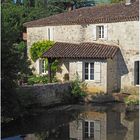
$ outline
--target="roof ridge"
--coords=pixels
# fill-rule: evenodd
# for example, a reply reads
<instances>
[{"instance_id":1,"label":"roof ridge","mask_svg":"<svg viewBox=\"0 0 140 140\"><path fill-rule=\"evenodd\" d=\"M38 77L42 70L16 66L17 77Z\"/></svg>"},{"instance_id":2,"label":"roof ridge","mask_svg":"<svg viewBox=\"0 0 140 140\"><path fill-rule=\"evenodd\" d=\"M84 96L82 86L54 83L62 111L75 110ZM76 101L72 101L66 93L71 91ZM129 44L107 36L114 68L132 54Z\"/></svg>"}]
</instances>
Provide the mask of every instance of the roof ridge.
<instances>
[{"instance_id":1,"label":"roof ridge","mask_svg":"<svg viewBox=\"0 0 140 140\"><path fill-rule=\"evenodd\" d=\"M117 45L107 44L103 43L91 42L79 42L75 43L67 42L55 42L56 45L57 43L60 44L60 43L63 44L68 44L79 45L77 46L84 44L90 44L101 45L115 47L120 47Z\"/></svg>"}]
</instances>

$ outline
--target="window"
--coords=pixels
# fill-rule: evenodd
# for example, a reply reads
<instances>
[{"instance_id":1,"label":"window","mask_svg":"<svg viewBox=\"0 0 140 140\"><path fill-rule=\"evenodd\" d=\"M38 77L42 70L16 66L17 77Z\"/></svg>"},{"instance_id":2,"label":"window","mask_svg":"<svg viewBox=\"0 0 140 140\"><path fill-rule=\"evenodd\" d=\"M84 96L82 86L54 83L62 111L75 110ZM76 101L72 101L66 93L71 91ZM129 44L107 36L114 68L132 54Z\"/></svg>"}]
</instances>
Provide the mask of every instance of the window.
<instances>
[{"instance_id":1,"label":"window","mask_svg":"<svg viewBox=\"0 0 140 140\"><path fill-rule=\"evenodd\" d=\"M94 63L85 63L85 80L94 80Z\"/></svg>"},{"instance_id":2,"label":"window","mask_svg":"<svg viewBox=\"0 0 140 140\"><path fill-rule=\"evenodd\" d=\"M85 121L84 126L84 134L85 138L94 138L94 122L89 121Z\"/></svg>"},{"instance_id":3,"label":"window","mask_svg":"<svg viewBox=\"0 0 140 140\"><path fill-rule=\"evenodd\" d=\"M53 41L53 28L48 28L48 40Z\"/></svg>"},{"instance_id":4,"label":"window","mask_svg":"<svg viewBox=\"0 0 140 140\"><path fill-rule=\"evenodd\" d=\"M134 73L135 76L134 77L135 85L139 85L139 61L135 61L134 66L134 71L135 75Z\"/></svg>"},{"instance_id":5,"label":"window","mask_svg":"<svg viewBox=\"0 0 140 140\"><path fill-rule=\"evenodd\" d=\"M46 62L47 61L43 60L41 62L41 72L42 74L46 74Z\"/></svg>"},{"instance_id":6,"label":"window","mask_svg":"<svg viewBox=\"0 0 140 140\"><path fill-rule=\"evenodd\" d=\"M107 40L108 38L108 25L106 24L102 25L93 25L93 40L99 40L97 39Z\"/></svg>"},{"instance_id":7,"label":"window","mask_svg":"<svg viewBox=\"0 0 140 140\"><path fill-rule=\"evenodd\" d=\"M104 39L104 26L97 26L97 30L98 38L102 39L103 37Z\"/></svg>"}]
</instances>

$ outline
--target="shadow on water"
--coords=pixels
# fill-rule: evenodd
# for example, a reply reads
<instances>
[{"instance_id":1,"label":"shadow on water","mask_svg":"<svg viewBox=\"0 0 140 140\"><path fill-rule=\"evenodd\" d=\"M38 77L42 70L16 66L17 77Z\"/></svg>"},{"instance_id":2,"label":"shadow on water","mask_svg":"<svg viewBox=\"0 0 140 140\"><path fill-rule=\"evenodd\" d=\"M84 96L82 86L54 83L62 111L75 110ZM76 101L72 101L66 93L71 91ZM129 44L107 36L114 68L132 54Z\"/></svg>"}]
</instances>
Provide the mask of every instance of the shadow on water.
<instances>
[{"instance_id":1,"label":"shadow on water","mask_svg":"<svg viewBox=\"0 0 140 140\"><path fill-rule=\"evenodd\" d=\"M56 107L46 110L40 112L35 115L31 115L25 116L17 120L10 122L6 124L2 124L2 139L5 140L138 140L139 129L139 119L138 112L125 112L125 104L107 104L102 106L90 104L88 105L68 105Z\"/></svg>"}]
</instances>

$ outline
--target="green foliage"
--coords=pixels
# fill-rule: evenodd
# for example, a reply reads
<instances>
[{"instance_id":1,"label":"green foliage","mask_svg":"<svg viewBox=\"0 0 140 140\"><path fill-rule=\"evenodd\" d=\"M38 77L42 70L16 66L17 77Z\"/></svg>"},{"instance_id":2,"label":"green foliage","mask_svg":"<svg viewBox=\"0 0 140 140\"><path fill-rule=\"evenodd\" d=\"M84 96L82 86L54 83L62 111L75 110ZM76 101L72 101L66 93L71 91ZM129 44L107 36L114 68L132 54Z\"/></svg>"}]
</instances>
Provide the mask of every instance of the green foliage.
<instances>
[{"instance_id":1,"label":"green foliage","mask_svg":"<svg viewBox=\"0 0 140 140\"><path fill-rule=\"evenodd\" d=\"M123 0L111 0L111 3L119 3L125 1Z\"/></svg>"},{"instance_id":2,"label":"green foliage","mask_svg":"<svg viewBox=\"0 0 140 140\"><path fill-rule=\"evenodd\" d=\"M35 61L43 56L41 55L50 48L51 48L54 43L55 42L51 41L50 41L45 40L36 42L31 46L30 51L30 55L32 60ZM53 78L56 72L57 71L61 71L61 68L57 65L59 65L59 61L57 60L56 60L52 63L51 68ZM45 59L46 63L46 70L48 70L48 61L49 60Z\"/></svg>"},{"instance_id":3,"label":"green foliage","mask_svg":"<svg viewBox=\"0 0 140 140\"><path fill-rule=\"evenodd\" d=\"M29 67L29 65L32 63L28 60L27 56L26 52L27 52L26 48L28 47L26 46L25 42L21 41L19 44L15 44L15 46L17 49L18 53L20 56L19 65L20 71L18 73L18 79L23 79L23 78L28 76L28 75L32 74L32 71Z\"/></svg>"},{"instance_id":4,"label":"green foliage","mask_svg":"<svg viewBox=\"0 0 140 140\"><path fill-rule=\"evenodd\" d=\"M23 23L33 20L48 16L53 14L62 12L64 10L58 9L53 7L52 10L43 5L43 8L40 3L40 5L40 7L35 7L35 5L39 5L34 3L36 1L32 0L24 0L24 4L16 4L10 0L2 0L1 7L1 59L1 68L2 94L2 115L6 116L17 114L16 111L20 109L19 106L20 108L19 102L13 89L14 88L16 87L17 80L25 77L29 75L29 70L28 68L30 63L27 59L26 54L26 45L22 42L22 32L26 31L24 26L23 28Z\"/></svg>"},{"instance_id":5,"label":"green foliage","mask_svg":"<svg viewBox=\"0 0 140 140\"><path fill-rule=\"evenodd\" d=\"M43 53L49 49L50 48L51 48L54 43L55 42L51 41L43 40L44 41L40 41L33 43L33 44L30 49L30 55L32 60L35 61L39 58L41 58Z\"/></svg>"},{"instance_id":6,"label":"green foliage","mask_svg":"<svg viewBox=\"0 0 140 140\"><path fill-rule=\"evenodd\" d=\"M135 86L128 86L130 87L127 86L125 87L121 90L121 93L131 94L129 96L125 98L124 102L128 105L135 104L139 104L139 88Z\"/></svg>"},{"instance_id":7,"label":"green foliage","mask_svg":"<svg viewBox=\"0 0 140 140\"><path fill-rule=\"evenodd\" d=\"M71 92L74 97L81 97L86 95L86 91L87 85L85 82L81 82L79 79L79 77L77 73L75 80L73 81L72 82L72 91Z\"/></svg>"},{"instance_id":8,"label":"green foliage","mask_svg":"<svg viewBox=\"0 0 140 140\"><path fill-rule=\"evenodd\" d=\"M131 95L127 97L126 96L125 100L124 100L127 105L138 105L139 103L139 97L135 95Z\"/></svg>"},{"instance_id":9,"label":"green foliage","mask_svg":"<svg viewBox=\"0 0 140 140\"><path fill-rule=\"evenodd\" d=\"M48 83L48 78L45 74L45 76L37 76L33 75L29 77L27 82L29 85L38 84L44 84Z\"/></svg>"},{"instance_id":10,"label":"green foliage","mask_svg":"<svg viewBox=\"0 0 140 140\"><path fill-rule=\"evenodd\" d=\"M56 60L52 63L51 68L53 79L57 71L62 72L61 66L60 68L59 66L59 62L60 61Z\"/></svg>"},{"instance_id":11,"label":"green foliage","mask_svg":"<svg viewBox=\"0 0 140 140\"><path fill-rule=\"evenodd\" d=\"M28 85L41 84L47 84L48 82L48 75L41 76L37 75L39 76L33 75L32 75L28 77L27 83ZM54 82L58 82L57 78L55 77L53 77L52 81Z\"/></svg>"}]
</instances>

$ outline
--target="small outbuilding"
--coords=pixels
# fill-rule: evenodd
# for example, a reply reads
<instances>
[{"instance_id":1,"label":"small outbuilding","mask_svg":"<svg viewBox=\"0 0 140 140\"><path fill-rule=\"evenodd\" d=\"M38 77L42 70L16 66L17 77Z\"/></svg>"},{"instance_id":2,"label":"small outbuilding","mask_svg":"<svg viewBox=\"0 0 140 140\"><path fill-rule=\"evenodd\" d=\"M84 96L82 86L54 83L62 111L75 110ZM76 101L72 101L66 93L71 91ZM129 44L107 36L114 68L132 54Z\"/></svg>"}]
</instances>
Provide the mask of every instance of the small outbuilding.
<instances>
[{"instance_id":1,"label":"small outbuilding","mask_svg":"<svg viewBox=\"0 0 140 140\"><path fill-rule=\"evenodd\" d=\"M92 91L98 91L110 93L120 90L120 74L118 70L119 65L118 61L118 57L120 57L120 52L119 47L111 45L100 44L94 43L74 43L56 42L53 47L46 51L43 55L44 58L48 58L49 65L49 69L48 72L50 83L51 81L51 71L50 66L52 62L56 59L59 60L62 71L56 73L56 77L60 80L63 81L66 74L68 75L70 81L75 79L77 73L78 75L80 80L86 82L89 90L92 89Z\"/></svg>"}]
</instances>

